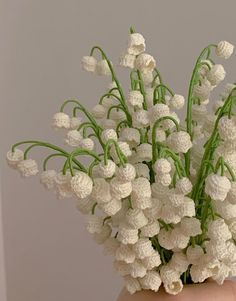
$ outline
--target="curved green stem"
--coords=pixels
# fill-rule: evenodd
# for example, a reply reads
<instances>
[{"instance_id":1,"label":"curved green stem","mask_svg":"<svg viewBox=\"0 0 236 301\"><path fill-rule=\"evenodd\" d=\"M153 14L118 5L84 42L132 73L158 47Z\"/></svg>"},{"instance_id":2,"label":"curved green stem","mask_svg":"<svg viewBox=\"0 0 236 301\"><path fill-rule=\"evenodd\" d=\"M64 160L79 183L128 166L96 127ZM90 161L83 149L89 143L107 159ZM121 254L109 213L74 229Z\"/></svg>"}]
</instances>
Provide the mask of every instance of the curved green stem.
<instances>
[{"instance_id":1,"label":"curved green stem","mask_svg":"<svg viewBox=\"0 0 236 301\"><path fill-rule=\"evenodd\" d=\"M121 150L117 142L118 141L112 140L114 139L109 139L105 145L104 156L104 162L106 166L107 164L107 163L109 155L111 145L113 144L115 147L116 152L122 166L125 166L126 161L127 163L127 159L126 157Z\"/></svg>"},{"instance_id":2,"label":"curved green stem","mask_svg":"<svg viewBox=\"0 0 236 301\"><path fill-rule=\"evenodd\" d=\"M146 95L146 93L145 88L141 72L139 71L141 70L137 70L138 80L139 78L139 83L140 91L143 96L143 107L146 111L147 108Z\"/></svg>"},{"instance_id":3,"label":"curved green stem","mask_svg":"<svg viewBox=\"0 0 236 301\"><path fill-rule=\"evenodd\" d=\"M56 154L52 154L45 158L43 162L43 170L46 171L47 169L47 164L50 159L56 157L61 157L59 156L64 157L68 158L67 157L65 154L59 153L54 153Z\"/></svg>"},{"instance_id":4,"label":"curved green stem","mask_svg":"<svg viewBox=\"0 0 236 301\"><path fill-rule=\"evenodd\" d=\"M166 90L171 94L169 95L174 96L174 93L170 88L163 84L160 84L156 86L153 92L153 102L155 105L156 97L156 92L158 92L158 99L160 98L159 95L159 89L165 88L165 90ZM163 99L164 101L166 100L164 99ZM162 96L163 98L163 95Z\"/></svg>"}]
</instances>

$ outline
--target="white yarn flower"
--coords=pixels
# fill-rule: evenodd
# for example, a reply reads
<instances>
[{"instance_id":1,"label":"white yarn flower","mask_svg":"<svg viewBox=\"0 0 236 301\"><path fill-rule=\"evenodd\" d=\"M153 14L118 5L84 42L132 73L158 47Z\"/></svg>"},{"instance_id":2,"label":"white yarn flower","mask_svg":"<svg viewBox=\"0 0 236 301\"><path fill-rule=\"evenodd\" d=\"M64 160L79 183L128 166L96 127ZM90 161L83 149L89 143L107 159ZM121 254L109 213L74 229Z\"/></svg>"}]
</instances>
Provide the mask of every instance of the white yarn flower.
<instances>
[{"instance_id":1,"label":"white yarn flower","mask_svg":"<svg viewBox=\"0 0 236 301\"><path fill-rule=\"evenodd\" d=\"M144 266L141 261L136 259L133 263L129 264L130 268L130 273L133 278L142 278L146 275L147 271L145 267Z\"/></svg>"},{"instance_id":2,"label":"white yarn flower","mask_svg":"<svg viewBox=\"0 0 236 301\"><path fill-rule=\"evenodd\" d=\"M24 152L22 150L15 148L13 153L11 150L7 152L7 156L6 157L8 165L13 168L17 168L18 163L24 159Z\"/></svg>"},{"instance_id":3,"label":"white yarn flower","mask_svg":"<svg viewBox=\"0 0 236 301\"><path fill-rule=\"evenodd\" d=\"M192 265L190 269L190 273L192 281L195 283L201 283L205 281L208 278L212 276L212 271L206 266L202 264L197 264L199 265Z\"/></svg>"},{"instance_id":4,"label":"white yarn flower","mask_svg":"<svg viewBox=\"0 0 236 301\"><path fill-rule=\"evenodd\" d=\"M82 119L78 117L73 117L71 118L70 119L70 129L71 129L73 130L78 128L82 122Z\"/></svg>"},{"instance_id":5,"label":"white yarn flower","mask_svg":"<svg viewBox=\"0 0 236 301\"><path fill-rule=\"evenodd\" d=\"M99 75L110 76L111 74L111 72L108 64L106 60L104 59L102 60L97 62L96 67L96 73Z\"/></svg>"},{"instance_id":6,"label":"white yarn flower","mask_svg":"<svg viewBox=\"0 0 236 301\"><path fill-rule=\"evenodd\" d=\"M188 197L185 197L184 200L183 204L176 208L176 211L181 218L186 217L191 217L195 216L196 213L195 208L195 204L193 200Z\"/></svg>"},{"instance_id":7,"label":"white yarn flower","mask_svg":"<svg viewBox=\"0 0 236 301\"><path fill-rule=\"evenodd\" d=\"M161 264L161 259L159 253L157 251L153 251L153 254L149 256L142 259L142 262L144 266L147 270L151 270L160 266Z\"/></svg>"},{"instance_id":8,"label":"white yarn flower","mask_svg":"<svg viewBox=\"0 0 236 301\"><path fill-rule=\"evenodd\" d=\"M143 177L148 179L149 180L150 178L149 169L147 165L143 163L137 163L134 165L135 167L137 177Z\"/></svg>"},{"instance_id":9,"label":"white yarn flower","mask_svg":"<svg viewBox=\"0 0 236 301\"><path fill-rule=\"evenodd\" d=\"M23 177L27 177L36 175L39 172L37 162L35 160L31 159L24 159L26 160L22 160L18 163L17 168Z\"/></svg>"},{"instance_id":10,"label":"white yarn flower","mask_svg":"<svg viewBox=\"0 0 236 301\"><path fill-rule=\"evenodd\" d=\"M228 240L232 238L232 235L229 229L229 228L225 222L224 219L219 218L219 219L211 221L208 225L208 231L207 233L209 238L214 241L224 241Z\"/></svg>"},{"instance_id":11,"label":"white yarn flower","mask_svg":"<svg viewBox=\"0 0 236 301\"><path fill-rule=\"evenodd\" d=\"M91 234L97 233L101 233L101 232L103 228L103 218L95 215L89 215L87 221L87 226L86 224L87 231Z\"/></svg>"},{"instance_id":12,"label":"white yarn flower","mask_svg":"<svg viewBox=\"0 0 236 301\"><path fill-rule=\"evenodd\" d=\"M111 201L110 185L109 184L104 178L95 178L93 181L93 187L92 191L91 196L92 199L99 204L103 204L108 202Z\"/></svg>"},{"instance_id":13,"label":"white yarn flower","mask_svg":"<svg viewBox=\"0 0 236 301\"><path fill-rule=\"evenodd\" d=\"M171 172L171 165L169 161L166 159L163 158L159 159L155 162L154 167L154 171L157 173L163 174L167 174Z\"/></svg>"},{"instance_id":14,"label":"white yarn flower","mask_svg":"<svg viewBox=\"0 0 236 301\"><path fill-rule=\"evenodd\" d=\"M137 111L135 111L132 115L133 125L134 127L139 128L148 127L150 123L148 112L148 111L141 109Z\"/></svg>"},{"instance_id":15,"label":"white yarn flower","mask_svg":"<svg viewBox=\"0 0 236 301\"><path fill-rule=\"evenodd\" d=\"M116 198L112 198L109 202L99 204L99 207L109 216L113 216L121 210L122 206L122 202L121 200Z\"/></svg>"},{"instance_id":16,"label":"white yarn flower","mask_svg":"<svg viewBox=\"0 0 236 301\"><path fill-rule=\"evenodd\" d=\"M205 101L205 100L209 99L210 94L213 88L211 84L208 80L205 80L200 84L195 85L193 91L195 96L199 98L201 101Z\"/></svg>"},{"instance_id":17,"label":"white yarn flower","mask_svg":"<svg viewBox=\"0 0 236 301\"><path fill-rule=\"evenodd\" d=\"M171 98L169 102L169 105L171 109L181 110L179 109L183 108L185 101L184 97L182 95L174 94Z\"/></svg>"},{"instance_id":18,"label":"white yarn flower","mask_svg":"<svg viewBox=\"0 0 236 301\"><path fill-rule=\"evenodd\" d=\"M149 222L141 228L141 235L144 237L152 237L156 235L160 232L160 226L158 221L154 220L154 221Z\"/></svg>"},{"instance_id":19,"label":"white yarn flower","mask_svg":"<svg viewBox=\"0 0 236 301\"><path fill-rule=\"evenodd\" d=\"M159 233L158 236L158 241L161 247L166 248L164 249L170 250L174 248L174 246L171 235L171 231L168 231L164 228L162 228Z\"/></svg>"},{"instance_id":20,"label":"white yarn flower","mask_svg":"<svg viewBox=\"0 0 236 301\"><path fill-rule=\"evenodd\" d=\"M199 220L197 218L191 217L184 217L181 221L180 225L181 231L182 231L184 235L189 236L196 236L201 234L202 232L201 228L201 224Z\"/></svg>"},{"instance_id":21,"label":"white yarn flower","mask_svg":"<svg viewBox=\"0 0 236 301\"><path fill-rule=\"evenodd\" d=\"M139 280L132 277L128 275L124 277L125 282L125 286L128 292L132 295L137 292L141 290L141 286Z\"/></svg>"},{"instance_id":22,"label":"white yarn flower","mask_svg":"<svg viewBox=\"0 0 236 301\"><path fill-rule=\"evenodd\" d=\"M100 162L98 166L98 171L100 176L104 178L111 178L115 173L116 169L116 165L113 161L108 159L106 165L104 162Z\"/></svg>"},{"instance_id":23,"label":"white yarn flower","mask_svg":"<svg viewBox=\"0 0 236 301\"><path fill-rule=\"evenodd\" d=\"M152 203L151 202L151 191L150 182L145 178L139 177L141 178L136 178L132 183L132 191L131 195L132 205L135 207L133 208L145 209L149 207L151 207Z\"/></svg>"},{"instance_id":24,"label":"white yarn flower","mask_svg":"<svg viewBox=\"0 0 236 301\"><path fill-rule=\"evenodd\" d=\"M226 73L223 66L219 64L215 64L210 70L207 74L207 78L208 80L212 85L213 86L219 85L220 82L224 80Z\"/></svg>"},{"instance_id":25,"label":"white yarn flower","mask_svg":"<svg viewBox=\"0 0 236 301\"><path fill-rule=\"evenodd\" d=\"M181 228L178 226L176 226L171 232L171 237L174 247L178 249L185 249L187 246L189 242L190 238L190 236L186 236L183 232Z\"/></svg>"},{"instance_id":26,"label":"white yarn flower","mask_svg":"<svg viewBox=\"0 0 236 301\"><path fill-rule=\"evenodd\" d=\"M146 46L145 45L145 40L142 34L138 33L132 33L131 35L130 33L128 44L128 53L136 56L137 55L138 55L145 51Z\"/></svg>"},{"instance_id":27,"label":"white yarn flower","mask_svg":"<svg viewBox=\"0 0 236 301\"><path fill-rule=\"evenodd\" d=\"M170 223L174 224L178 224L180 222L181 218L181 217L175 209L169 204L164 203L162 206L161 211L161 218L165 223L170 224Z\"/></svg>"},{"instance_id":28,"label":"white yarn flower","mask_svg":"<svg viewBox=\"0 0 236 301\"><path fill-rule=\"evenodd\" d=\"M64 174L61 172L57 174L55 178L56 189L58 198L68 198L72 197L73 193L71 186L71 177L72 179L70 172L66 172L66 174Z\"/></svg>"},{"instance_id":29,"label":"white yarn flower","mask_svg":"<svg viewBox=\"0 0 236 301\"><path fill-rule=\"evenodd\" d=\"M226 140L235 140L236 138L236 118L233 118L235 117L229 119L228 116L223 116L219 121L218 127L219 133L222 139Z\"/></svg>"},{"instance_id":30,"label":"white yarn flower","mask_svg":"<svg viewBox=\"0 0 236 301\"><path fill-rule=\"evenodd\" d=\"M163 281L164 287L166 292L170 294L175 295L182 291L183 287L183 286L182 282L180 278L180 274L176 271L171 268L168 264L162 267L161 266L160 272L161 280Z\"/></svg>"},{"instance_id":31,"label":"white yarn flower","mask_svg":"<svg viewBox=\"0 0 236 301\"><path fill-rule=\"evenodd\" d=\"M97 61L95 57L91 56L84 56L82 59L82 68L86 71L90 72L94 72L96 71Z\"/></svg>"},{"instance_id":32,"label":"white yarn flower","mask_svg":"<svg viewBox=\"0 0 236 301\"><path fill-rule=\"evenodd\" d=\"M181 194L185 195L189 194L192 190L192 184L188 178L186 177L184 177L180 179L176 182L176 191L180 192Z\"/></svg>"},{"instance_id":33,"label":"white yarn flower","mask_svg":"<svg viewBox=\"0 0 236 301\"><path fill-rule=\"evenodd\" d=\"M86 173L82 172L77 172L77 174L71 178L71 187L77 197L82 199L88 196L92 193L93 186L93 182L92 180Z\"/></svg>"},{"instance_id":34,"label":"white yarn flower","mask_svg":"<svg viewBox=\"0 0 236 301\"><path fill-rule=\"evenodd\" d=\"M57 128L59 129L63 128L68 129L70 128L70 119L69 115L66 114L62 112L59 112L55 114L54 113L52 126L57 129Z\"/></svg>"},{"instance_id":35,"label":"white yarn flower","mask_svg":"<svg viewBox=\"0 0 236 301\"><path fill-rule=\"evenodd\" d=\"M228 202L232 204L236 204L236 182L232 182L231 185L231 187L227 195L227 198L226 198Z\"/></svg>"},{"instance_id":36,"label":"white yarn flower","mask_svg":"<svg viewBox=\"0 0 236 301\"><path fill-rule=\"evenodd\" d=\"M175 295L179 294L182 290L183 288L183 284L180 278L172 282L168 282L164 283L164 287L166 292L169 294Z\"/></svg>"},{"instance_id":37,"label":"white yarn flower","mask_svg":"<svg viewBox=\"0 0 236 301\"><path fill-rule=\"evenodd\" d=\"M93 238L96 243L100 245L105 243L104 242L111 236L111 234L112 230L110 226L108 224L104 224L106 225L103 225L101 231L98 233L95 232L93 235Z\"/></svg>"},{"instance_id":38,"label":"white yarn flower","mask_svg":"<svg viewBox=\"0 0 236 301\"><path fill-rule=\"evenodd\" d=\"M130 265L122 261L119 261L115 260L114 263L114 267L117 272L122 276L125 276L130 275L130 269L131 271Z\"/></svg>"},{"instance_id":39,"label":"white yarn flower","mask_svg":"<svg viewBox=\"0 0 236 301\"><path fill-rule=\"evenodd\" d=\"M217 174L209 174L206 179L205 182L205 191L213 200L224 201L231 187L231 184L229 180L226 176L221 176Z\"/></svg>"},{"instance_id":40,"label":"white yarn flower","mask_svg":"<svg viewBox=\"0 0 236 301\"><path fill-rule=\"evenodd\" d=\"M197 265L199 262L200 258L204 255L204 251L202 247L198 245L194 245L196 246L189 246L186 251L186 255L189 262L191 264Z\"/></svg>"},{"instance_id":41,"label":"white yarn flower","mask_svg":"<svg viewBox=\"0 0 236 301\"><path fill-rule=\"evenodd\" d=\"M191 138L189 134L188 133L183 131L178 131L180 132L174 132L172 133L168 136L166 141L168 146L175 152L180 153L186 153L192 146Z\"/></svg>"},{"instance_id":42,"label":"white yarn flower","mask_svg":"<svg viewBox=\"0 0 236 301\"><path fill-rule=\"evenodd\" d=\"M129 209L126 214L126 221L128 225L135 229L139 229L143 227L148 224L148 220L145 216L142 210L138 209Z\"/></svg>"},{"instance_id":43,"label":"white yarn flower","mask_svg":"<svg viewBox=\"0 0 236 301\"><path fill-rule=\"evenodd\" d=\"M121 261L123 261L127 263L133 263L135 261L136 255L135 253L129 245L123 244L119 244L121 245L117 248L115 256L116 260Z\"/></svg>"},{"instance_id":44,"label":"white yarn flower","mask_svg":"<svg viewBox=\"0 0 236 301\"><path fill-rule=\"evenodd\" d=\"M146 275L142 278L140 280L141 285L143 289L151 290L155 292L157 292L158 291L160 287L162 282L160 276L158 272L154 271L148 271Z\"/></svg>"},{"instance_id":45,"label":"white yarn flower","mask_svg":"<svg viewBox=\"0 0 236 301\"><path fill-rule=\"evenodd\" d=\"M89 214L92 210L93 207L95 203L94 200L89 197L87 197L83 199L78 199L78 201L76 205L76 207L81 213L85 214Z\"/></svg>"},{"instance_id":46,"label":"white yarn flower","mask_svg":"<svg viewBox=\"0 0 236 301\"><path fill-rule=\"evenodd\" d=\"M162 173L164 174L158 173L160 174L156 174L155 179L156 182L159 183L164 186L169 186L171 184L172 180L172 178L170 174L168 173Z\"/></svg>"},{"instance_id":47,"label":"white yarn flower","mask_svg":"<svg viewBox=\"0 0 236 301\"><path fill-rule=\"evenodd\" d=\"M132 155L132 152L130 148L128 143L127 142L119 141L117 142L120 149L124 156L129 157ZM111 148L110 154L115 163L118 163L120 160L117 154L116 149L114 145L112 145Z\"/></svg>"},{"instance_id":48,"label":"white yarn flower","mask_svg":"<svg viewBox=\"0 0 236 301\"><path fill-rule=\"evenodd\" d=\"M105 117L107 112L106 108L102 105L100 104L98 104L94 106L91 111L92 115L97 119L101 119Z\"/></svg>"},{"instance_id":49,"label":"white yarn flower","mask_svg":"<svg viewBox=\"0 0 236 301\"><path fill-rule=\"evenodd\" d=\"M123 128L120 132L120 140L127 142L129 144L131 148L135 147L140 144L140 133L137 129L133 128Z\"/></svg>"},{"instance_id":50,"label":"white yarn flower","mask_svg":"<svg viewBox=\"0 0 236 301\"><path fill-rule=\"evenodd\" d=\"M149 99L150 101L150 98L148 96L148 95L152 89L152 93L153 92L153 88L150 87L151 83L152 84L154 78L153 76L153 72L151 71L146 73L141 73L142 78L143 82L146 87L146 97L147 103L149 107L151 104L151 102L147 100L148 97ZM152 101L153 103L153 98Z\"/></svg>"},{"instance_id":51,"label":"white yarn flower","mask_svg":"<svg viewBox=\"0 0 236 301\"><path fill-rule=\"evenodd\" d=\"M170 110L168 106L165 104L159 103L155 105L148 110L149 117L152 123L154 124L158 119L162 117L169 116L170 114Z\"/></svg>"},{"instance_id":52,"label":"white yarn flower","mask_svg":"<svg viewBox=\"0 0 236 301\"><path fill-rule=\"evenodd\" d=\"M84 138L82 139L81 139L79 143L79 147L84 149L87 150L91 151L93 150L95 146L94 141L90 138Z\"/></svg>"},{"instance_id":53,"label":"white yarn flower","mask_svg":"<svg viewBox=\"0 0 236 301\"><path fill-rule=\"evenodd\" d=\"M175 189L171 189L169 194L167 195L167 199L169 204L174 207L173 210L176 206L177 207L182 206L185 200L184 196L183 194L179 194Z\"/></svg>"},{"instance_id":54,"label":"white yarn flower","mask_svg":"<svg viewBox=\"0 0 236 301\"><path fill-rule=\"evenodd\" d=\"M205 120L206 115L208 114L206 105L202 104L198 105L199 104L194 104L192 107L192 114L193 120L198 122L199 123L203 123Z\"/></svg>"},{"instance_id":55,"label":"white yarn flower","mask_svg":"<svg viewBox=\"0 0 236 301\"><path fill-rule=\"evenodd\" d=\"M146 53L139 54L135 61L135 67L139 70L144 73L144 74L154 70L154 69L156 66L156 62L154 58L150 55Z\"/></svg>"},{"instance_id":56,"label":"white yarn flower","mask_svg":"<svg viewBox=\"0 0 236 301\"><path fill-rule=\"evenodd\" d=\"M159 142L164 142L166 139L166 134L164 130L160 128L157 128L156 131L156 135L155 140ZM148 140L151 144L152 142L152 133L151 129L148 133Z\"/></svg>"},{"instance_id":57,"label":"white yarn flower","mask_svg":"<svg viewBox=\"0 0 236 301\"><path fill-rule=\"evenodd\" d=\"M124 166L117 168L116 175L119 180L123 182L130 182L134 180L136 176L136 172L135 168L132 164L128 163L123 167Z\"/></svg>"},{"instance_id":58,"label":"white yarn flower","mask_svg":"<svg viewBox=\"0 0 236 301\"><path fill-rule=\"evenodd\" d=\"M189 262L186 255L182 252L174 252L171 258L171 259L168 264L169 264L172 269L180 273L181 274L187 271L189 264Z\"/></svg>"},{"instance_id":59,"label":"white yarn flower","mask_svg":"<svg viewBox=\"0 0 236 301\"><path fill-rule=\"evenodd\" d=\"M138 240L139 239L138 234L138 229L134 229L130 227L123 225L121 225L119 229L117 237L118 241L119 241L124 244L135 244Z\"/></svg>"},{"instance_id":60,"label":"white yarn flower","mask_svg":"<svg viewBox=\"0 0 236 301\"><path fill-rule=\"evenodd\" d=\"M46 170L42 172L40 176L40 181L46 189L53 189L55 185L55 180L57 173L55 170Z\"/></svg>"},{"instance_id":61,"label":"white yarn flower","mask_svg":"<svg viewBox=\"0 0 236 301\"><path fill-rule=\"evenodd\" d=\"M162 202L159 199L153 198L151 198L150 201L151 206L146 207L145 211L144 209L145 215L149 220L151 220L162 218L161 217Z\"/></svg>"},{"instance_id":62,"label":"white yarn flower","mask_svg":"<svg viewBox=\"0 0 236 301\"><path fill-rule=\"evenodd\" d=\"M234 46L228 42L226 41L222 41L220 42L219 42L216 48L216 52L217 56L218 56L222 58L227 59L231 56L234 50Z\"/></svg>"},{"instance_id":63,"label":"white yarn flower","mask_svg":"<svg viewBox=\"0 0 236 301\"><path fill-rule=\"evenodd\" d=\"M83 138L80 132L76 130L71 130L67 133L65 141L68 145L73 147L77 147L79 146L81 141Z\"/></svg>"},{"instance_id":64,"label":"white yarn flower","mask_svg":"<svg viewBox=\"0 0 236 301\"><path fill-rule=\"evenodd\" d=\"M111 194L115 197L119 199L125 198L129 196L130 195L132 190L132 186L131 182L124 182L119 179L116 177L114 177L110 182L110 184Z\"/></svg>"},{"instance_id":65,"label":"white yarn flower","mask_svg":"<svg viewBox=\"0 0 236 301\"><path fill-rule=\"evenodd\" d=\"M113 129L115 130L117 125L116 121L115 121L111 119L103 119L101 123L104 129Z\"/></svg>"},{"instance_id":66,"label":"white yarn flower","mask_svg":"<svg viewBox=\"0 0 236 301\"><path fill-rule=\"evenodd\" d=\"M117 139L117 134L115 130L110 128L111 129L106 129L102 131L101 135L101 139L103 143L107 143L109 139L110 140L111 139L117 141L118 137Z\"/></svg>"},{"instance_id":67,"label":"white yarn flower","mask_svg":"<svg viewBox=\"0 0 236 301\"><path fill-rule=\"evenodd\" d=\"M145 161L149 162L150 160L151 162L152 156L152 145L147 143L143 143L139 145L136 149L137 155L139 159L140 162Z\"/></svg>"},{"instance_id":68,"label":"white yarn flower","mask_svg":"<svg viewBox=\"0 0 236 301\"><path fill-rule=\"evenodd\" d=\"M127 100L127 101L132 107L136 107L141 109L143 105L144 98L142 94L139 90L131 90L129 93Z\"/></svg>"},{"instance_id":69,"label":"white yarn flower","mask_svg":"<svg viewBox=\"0 0 236 301\"><path fill-rule=\"evenodd\" d=\"M120 65L124 67L126 67L132 69L134 68L135 59L136 59L135 55L127 53L125 53L121 55L120 60Z\"/></svg>"}]
</instances>

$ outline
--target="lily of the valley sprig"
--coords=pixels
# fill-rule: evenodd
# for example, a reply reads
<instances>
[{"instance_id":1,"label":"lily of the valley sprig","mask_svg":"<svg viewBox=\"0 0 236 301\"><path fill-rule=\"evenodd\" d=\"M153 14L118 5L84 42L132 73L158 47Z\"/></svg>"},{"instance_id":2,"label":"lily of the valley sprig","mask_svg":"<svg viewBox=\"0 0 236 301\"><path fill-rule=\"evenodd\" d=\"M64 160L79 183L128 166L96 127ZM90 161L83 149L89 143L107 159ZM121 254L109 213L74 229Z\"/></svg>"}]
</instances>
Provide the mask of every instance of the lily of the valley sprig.
<instances>
[{"instance_id":1,"label":"lily of the valley sprig","mask_svg":"<svg viewBox=\"0 0 236 301\"><path fill-rule=\"evenodd\" d=\"M236 84L227 84L219 100L213 102L211 95L212 90L224 80L226 73L223 66L215 61L219 58L228 59L233 52L234 46L225 41L210 45L203 49L195 64L188 92L186 120L180 121L177 112L184 107L185 99L166 85L158 69L158 62L146 50L145 38L131 27L127 48L120 58L120 65L130 70L130 85L128 94L123 88L116 74L114 65L100 46L93 47L89 55L82 58L83 69L91 73L112 78L109 86L90 113L77 98L66 100L53 118L53 128L62 129L65 136L66 149L43 141L24 141L14 144L7 154L7 160L10 166L18 170L25 177L38 174L38 165L32 157L35 147L46 147L50 152L42 163L43 170L40 176L41 183L48 189L55 191L59 198L73 197L78 199L78 209L88 216L87 228L97 243L104 246L105 253L114 257L114 267L124 279L126 287L131 294L142 289L158 290L162 283L167 293L178 294L186 283L200 283L211 277L221 285L227 277L236 275L236 124ZM57 171L50 168L50 162L59 158L65 161ZM89 160L86 166L80 158L86 156ZM208 102L213 108L213 113L209 110Z\"/></svg>"}]
</instances>

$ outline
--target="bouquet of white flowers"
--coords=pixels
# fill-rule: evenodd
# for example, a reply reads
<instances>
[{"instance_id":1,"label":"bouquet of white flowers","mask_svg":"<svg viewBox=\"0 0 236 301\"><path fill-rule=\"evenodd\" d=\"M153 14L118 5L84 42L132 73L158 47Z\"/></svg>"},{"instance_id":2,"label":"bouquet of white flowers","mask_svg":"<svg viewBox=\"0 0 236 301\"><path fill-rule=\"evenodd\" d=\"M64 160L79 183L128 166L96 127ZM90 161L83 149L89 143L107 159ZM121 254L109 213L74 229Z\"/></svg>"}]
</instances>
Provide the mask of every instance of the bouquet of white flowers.
<instances>
[{"instance_id":1,"label":"bouquet of white flowers","mask_svg":"<svg viewBox=\"0 0 236 301\"><path fill-rule=\"evenodd\" d=\"M213 104L214 113L210 113L208 105L211 92L225 77L225 70L221 64L216 64L212 50L220 58L228 59L232 54L234 46L225 41L210 45L203 49L194 67L188 94L186 119L181 122L176 112L184 106L185 101L184 97L174 92L164 83L153 57L146 52L145 38L131 27L127 49L120 59L120 65L130 69L130 89L126 96L116 75L113 65L102 48L94 46L89 55L82 58L83 69L92 73L111 77L111 83L99 102L90 112L76 99L66 100L53 118L53 128L67 130L64 142L73 149L66 150L53 144L41 141L24 141L14 144L7 154L7 160L10 166L18 170L25 177L38 174L38 166L35 160L29 158L29 153L37 146L48 148L51 152L44 160L40 181L46 188L55 191L60 198L74 197L78 199L77 209L88 216L87 229L97 243L104 246L105 253L114 256L114 267L124 279L126 287L131 294L142 289L158 290L162 283L167 293L177 294L182 290L183 284L204 282L209 277L221 285L226 278L236 275L236 126L236 84L227 84L221 98ZM57 171L49 168L49 161L56 157L64 158L64 165ZM86 156L90 159L87 166L79 160L80 156ZM100 61L95 58L95 51L101 55ZM65 112L66 108L73 110L71 116ZM25 151L20 150L20 146L25 146ZM82 120L81 114L85 115L86 120Z\"/></svg>"}]
</instances>

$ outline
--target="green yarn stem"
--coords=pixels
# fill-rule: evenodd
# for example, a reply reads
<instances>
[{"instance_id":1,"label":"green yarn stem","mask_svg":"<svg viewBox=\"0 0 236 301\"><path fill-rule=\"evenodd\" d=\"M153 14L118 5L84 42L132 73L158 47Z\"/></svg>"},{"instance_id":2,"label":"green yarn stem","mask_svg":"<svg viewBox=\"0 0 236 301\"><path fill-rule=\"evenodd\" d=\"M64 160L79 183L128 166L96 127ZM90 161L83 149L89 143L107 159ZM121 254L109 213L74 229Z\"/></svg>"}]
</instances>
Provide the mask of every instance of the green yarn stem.
<instances>
[{"instance_id":1,"label":"green yarn stem","mask_svg":"<svg viewBox=\"0 0 236 301\"><path fill-rule=\"evenodd\" d=\"M108 158L110 154L109 155L111 145L113 144L115 147L116 152L118 157L119 157L120 162L123 167L125 166L125 163L127 163L127 159L126 157L121 150L117 142L113 139L109 139L105 145L104 156L104 162L106 166L107 164Z\"/></svg>"}]
</instances>

